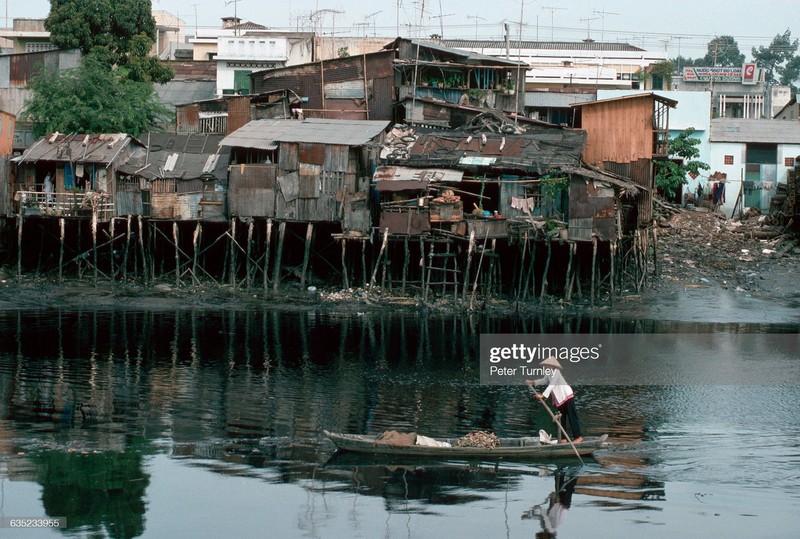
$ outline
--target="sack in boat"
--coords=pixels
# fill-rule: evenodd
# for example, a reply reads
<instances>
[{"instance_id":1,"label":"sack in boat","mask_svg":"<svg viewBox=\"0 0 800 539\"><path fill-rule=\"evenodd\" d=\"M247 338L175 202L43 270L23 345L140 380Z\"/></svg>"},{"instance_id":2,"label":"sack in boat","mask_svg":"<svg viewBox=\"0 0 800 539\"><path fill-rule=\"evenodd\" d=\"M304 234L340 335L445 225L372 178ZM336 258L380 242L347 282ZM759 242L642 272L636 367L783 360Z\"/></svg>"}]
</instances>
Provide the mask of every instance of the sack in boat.
<instances>
[{"instance_id":1,"label":"sack in boat","mask_svg":"<svg viewBox=\"0 0 800 539\"><path fill-rule=\"evenodd\" d=\"M493 433L477 430L476 430L469 433L456 441L456 446L463 447L483 447L491 449L500 446L499 438Z\"/></svg>"},{"instance_id":2,"label":"sack in boat","mask_svg":"<svg viewBox=\"0 0 800 539\"><path fill-rule=\"evenodd\" d=\"M556 440L552 439L551 435L542 429L540 429L539 434L539 442L542 444L556 444L559 442Z\"/></svg>"},{"instance_id":3,"label":"sack in boat","mask_svg":"<svg viewBox=\"0 0 800 539\"><path fill-rule=\"evenodd\" d=\"M417 437L416 433L402 433L395 431L385 431L377 437L374 443L379 444L395 446L414 446Z\"/></svg>"},{"instance_id":4,"label":"sack in boat","mask_svg":"<svg viewBox=\"0 0 800 539\"><path fill-rule=\"evenodd\" d=\"M449 442L439 441L435 439L425 436L421 435L417 435L416 444L420 446L435 447L451 447L451 444Z\"/></svg>"}]
</instances>

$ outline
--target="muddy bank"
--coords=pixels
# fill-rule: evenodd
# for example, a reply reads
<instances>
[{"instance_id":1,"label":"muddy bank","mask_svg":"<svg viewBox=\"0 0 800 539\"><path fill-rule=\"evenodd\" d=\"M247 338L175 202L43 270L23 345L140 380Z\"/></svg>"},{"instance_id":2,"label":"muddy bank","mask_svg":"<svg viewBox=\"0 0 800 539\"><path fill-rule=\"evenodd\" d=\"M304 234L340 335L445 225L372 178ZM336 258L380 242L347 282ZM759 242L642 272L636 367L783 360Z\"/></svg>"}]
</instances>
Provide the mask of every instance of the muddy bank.
<instances>
[{"instance_id":1,"label":"muddy bank","mask_svg":"<svg viewBox=\"0 0 800 539\"><path fill-rule=\"evenodd\" d=\"M203 309L231 309L269 306L282 309L317 309L346 312L388 309L433 312L473 312L491 315L577 314L602 317L700 322L800 323L800 289L794 276L800 260L800 247L794 235L757 217L742 221L729 220L720 215L676 209L659 220L656 274L650 276L646 289L640 295L628 291L592 306L579 303L567 303L555 296L544 302L516 302L512 299L485 299L480 297L454 301L452 297L440 298L424 303L421 297L384 296L378 288L370 292L360 289L343 290L339 287L302 289L288 285L277 292L212 285L180 288L166 283L149 286L102 282L96 286L89 280L67 280L63 285L52 279L24 276L20 282L9 266L0 269L0 310L21 309L139 309L158 310L182 308Z\"/></svg>"}]
</instances>

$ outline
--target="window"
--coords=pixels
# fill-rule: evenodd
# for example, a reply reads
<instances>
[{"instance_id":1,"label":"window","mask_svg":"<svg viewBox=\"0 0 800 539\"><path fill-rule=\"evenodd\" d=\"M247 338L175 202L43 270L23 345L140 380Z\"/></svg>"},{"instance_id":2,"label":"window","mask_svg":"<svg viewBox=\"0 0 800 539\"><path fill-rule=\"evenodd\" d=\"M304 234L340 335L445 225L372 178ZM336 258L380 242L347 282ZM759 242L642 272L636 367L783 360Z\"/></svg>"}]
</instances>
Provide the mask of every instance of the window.
<instances>
[{"instance_id":1,"label":"window","mask_svg":"<svg viewBox=\"0 0 800 539\"><path fill-rule=\"evenodd\" d=\"M794 167L794 158L790 157L785 157L784 160L784 165L787 167Z\"/></svg>"},{"instance_id":2,"label":"window","mask_svg":"<svg viewBox=\"0 0 800 539\"><path fill-rule=\"evenodd\" d=\"M732 155L725 155L724 158L724 164L727 165L733 165L734 163L734 156Z\"/></svg>"},{"instance_id":3,"label":"window","mask_svg":"<svg viewBox=\"0 0 800 539\"><path fill-rule=\"evenodd\" d=\"M49 42L29 42L25 44L25 52L41 52L53 50L58 49L55 45Z\"/></svg>"}]
</instances>

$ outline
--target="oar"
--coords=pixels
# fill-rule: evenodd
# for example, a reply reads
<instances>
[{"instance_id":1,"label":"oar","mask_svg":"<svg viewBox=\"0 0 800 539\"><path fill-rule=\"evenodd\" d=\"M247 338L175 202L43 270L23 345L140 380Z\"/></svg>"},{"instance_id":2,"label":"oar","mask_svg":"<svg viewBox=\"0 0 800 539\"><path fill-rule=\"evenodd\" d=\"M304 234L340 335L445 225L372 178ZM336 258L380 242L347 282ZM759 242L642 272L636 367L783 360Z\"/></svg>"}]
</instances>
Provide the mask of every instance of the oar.
<instances>
[{"instance_id":1,"label":"oar","mask_svg":"<svg viewBox=\"0 0 800 539\"><path fill-rule=\"evenodd\" d=\"M577 457L581 463L581 465L585 465L577 449L561 423L561 422L556 420L555 415L544 400L538 398L539 394L533 386L529 385L530 390L537 396L537 398L541 403L553 420L558 426L560 431L569 443L573 449Z\"/></svg>"}]
</instances>

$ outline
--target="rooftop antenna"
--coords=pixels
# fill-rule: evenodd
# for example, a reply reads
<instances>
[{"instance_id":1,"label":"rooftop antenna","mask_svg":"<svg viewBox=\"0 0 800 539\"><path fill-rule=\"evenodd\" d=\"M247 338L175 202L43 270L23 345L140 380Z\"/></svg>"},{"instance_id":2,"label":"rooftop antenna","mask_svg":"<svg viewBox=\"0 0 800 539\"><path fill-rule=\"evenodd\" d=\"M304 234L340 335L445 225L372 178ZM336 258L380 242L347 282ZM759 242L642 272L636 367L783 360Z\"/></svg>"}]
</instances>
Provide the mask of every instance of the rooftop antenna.
<instances>
[{"instance_id":1,"label":"rooftop antenna","mask_svg":"<svg viewBox=\"0 0 800 539\"><path fill-rule=\"evenodd\" d=\"M591 18L581 18L580 21L583 22L587 22L587 36L586 41L592 41L590 34L590 21L595 20L599 17L593 17Z\"/></svg>"},{"instance_id":2,"label":"rooftop antenna","mask_svg":"<svg viewBox=\"0 0 800 539\"><path fill-rule=\"evenodd\" d=\"M478 20L486 21L486 19L479 16L472 16L468 15L467 18L470 19L475 19L475 39L477 42L478 36Z\"/></svg>"},{"instance_id":3,"label":"rooftop antenna","mask_svg":"<svg viewBox=\"0 0 800 539\"><path fill-rule=\"evenodd\" d=\"M366 20L372 18L373 32L373 37L376 37L376 32L375 19L376 15L382 13L382 10L375 12L365 16L364 18L366 22ZM365 36L366 38L366 34L365 32Z\"/></svg>"},{"instance_id":4,"label":"rooftop antenna","mask_svg":"<svg viewBox=\"0 0 800 539\"><path fill-rule=\"evenodd\" d=\"M443 18L448 16L452 16L456 14L452 13L448 14L442 14L442 11L441 0L439 0L439 15L437 16L431 16L431 18L437 18L439 19L440 27L440 39L444 39L443 30Z\"/></svg>"},{"instance_id":5,"label":"rooftop antenna","mask_svg":"<svg viewBox=\"0 0 800 539\"><path fill-rule=\"evenodd\" d=\"M237 10L238 2L243 0L228 0L225 2L225 6L232 4L234 5L234 17L235 21L234 30L234 35L239 35L239 29L238 27L239 23L238 19Z\"/></svg>"},{"instance_id":6,"label":"rooftop antenna","mask_svg":"<svg viewBox=\"0 0 800 539\"><path fill-rule=\"evenodd\" d=\"M396 11L396 36L394 37L400 37L400 30L399 32L400 26L399 20L400 12L400 8L402 4L402 0L396 0L396 5L395 3Z\"/></svg>"},{"instance_id":7,"label":"rooftop antenna","mask_svg":"<svg viewBox=\"0 0 800 539\"><path fill-rule=\"evenodd\" d=\"M367 31L366 28L371 24L368 22L357 22L359 23L354 23L354 26L361 27L364 29L364 37L368 36L367 35Z\"/></svg>"},{"instance_id":8,"label":"rooftop antenna","mask_svg":"<svg viewBox=\"0 0 800 539\"><path fill-rule=\"evenodd\" d=\"M604 37L604 20L606 15L619 15L619 13L612 12L608 12L601 10L594 10L593 13L599 15L600 15L601 21L601 42L603 41Z\"/></svg>"},{"instance_id":9,"label":"rooftop antenna","mask_svg":"<svg viewBox=\"0 0 800 539\"><path fill-rule=\"evenodd\" d=\"M549 10L551 13L551 41L554 41L554 11L559 10L565 10L568 8L559 7L555 7L543 6L542 9L545 10Z\"/></svg>"}]
</instances>

